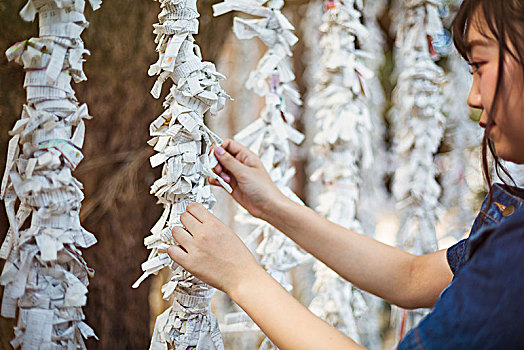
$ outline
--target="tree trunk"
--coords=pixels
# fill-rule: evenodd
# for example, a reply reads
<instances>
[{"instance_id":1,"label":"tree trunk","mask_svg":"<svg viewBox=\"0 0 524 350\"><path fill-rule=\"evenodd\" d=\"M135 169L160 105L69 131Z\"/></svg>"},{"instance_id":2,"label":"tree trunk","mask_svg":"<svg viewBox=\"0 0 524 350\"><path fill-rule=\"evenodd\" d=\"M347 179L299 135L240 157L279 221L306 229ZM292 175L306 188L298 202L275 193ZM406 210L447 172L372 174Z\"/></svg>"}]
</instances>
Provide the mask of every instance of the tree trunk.
<instances>
[{"instance_id":1,"label":"tree trunk","mask_svg":"<svg viewBox=\"0 0 524 350\"><path fill-rule=\"evenodd\" d=\"M36 33L38 28L35 23L30 24L26 23L19 17L18 13L22 4L17 1L5 0L0 0L0 21L2 30L0 30L0 147L0 176L3 176L5 166L7 150L7 145L10 138L8 132L19 118L22 110L22 106L25 101L25 92L23 88L24 74L22 68L14 63L8 63L4 53L10 46L16 42L27 39ZM12 348L9 342L13 337L13 328L15 324L15 320L0 317L0 349L7 350ZM0 213L0 245L8 230L8 223L3 204ZM4 261L0 259L0 269L3 271ZM0 293L3 297L3 288L0 287Z\"/></svg>"}]
</instances>

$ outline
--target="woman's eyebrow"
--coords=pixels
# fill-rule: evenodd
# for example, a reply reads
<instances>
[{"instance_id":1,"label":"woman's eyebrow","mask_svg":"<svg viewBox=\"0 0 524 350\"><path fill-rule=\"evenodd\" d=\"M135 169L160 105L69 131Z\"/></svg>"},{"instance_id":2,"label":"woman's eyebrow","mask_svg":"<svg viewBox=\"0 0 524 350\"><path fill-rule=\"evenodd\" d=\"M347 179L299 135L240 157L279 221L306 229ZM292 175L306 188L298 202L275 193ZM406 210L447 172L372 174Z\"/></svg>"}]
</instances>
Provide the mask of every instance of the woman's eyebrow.
<instances>
[{"instance_id":1,"label":"woman's eyebrow","mask_svg":"<svg viewBox=\"0 0 524 350\"><path fill-rule=\"evenodd\" d=\"M485 39L474 39L470 41L468 41L467 46L467 51L470 53L475 46L479 46L486 47L493 45L494 44L490 41Z\"/></svg>"}]
</instances>

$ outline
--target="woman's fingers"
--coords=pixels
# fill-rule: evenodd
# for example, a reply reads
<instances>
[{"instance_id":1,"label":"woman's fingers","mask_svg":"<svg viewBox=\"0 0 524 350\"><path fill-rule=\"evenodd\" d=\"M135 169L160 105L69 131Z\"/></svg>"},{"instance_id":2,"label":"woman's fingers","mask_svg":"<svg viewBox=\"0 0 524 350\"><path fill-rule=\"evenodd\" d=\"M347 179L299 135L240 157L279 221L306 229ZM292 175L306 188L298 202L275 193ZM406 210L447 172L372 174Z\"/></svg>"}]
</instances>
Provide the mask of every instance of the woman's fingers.
<instances>
[{"instance_id":1,"label":"woman's fingers","mask_svg":"<svg viewBox=\"0 0 524 350\"><path fill-rule=\"evenodd\" d=\"M223 148L233 155L234 156L235 156L239 153L245 151L250 151L246 147L237 142L232 139L226 138L223 142L221 146Z\"/></svg>"},{"instance_id":2,"label":"woman's fingers","mask_svg":"<svg viewBox=\"0 0 524 350\"><path fill-rule=\"evenodd\" d=\"M223 172L222 171L219 175L222 179L228 183L232 182L231 181L231 178L227 173Z\"/></svg>"},{"instance_id":3,"label":"woman's fingers","mask_svg":"<svg viewBox=\"0 0 524 350\"><path fill-rule=\"evenodd\" d=\"M211 177L209 177L209 182L210 184L215 186L222 187L221 183L216 179Z\"/></svg>"},{"instance_id":4,"label":"woman's fingers","mask_svg":"<svg viewBox=\"0 0 524 350\"><path fill-rule=\"evenodd\" d=\"M235 141L231 139L226 139L220 148L222 148L225 150L242 164L247 166L252 167L257 165L258 156L254 153L248 148Z\"/></svg>"},{"instance_id":5,"label":"woman's fingers","mask_svg":"<svg viewBox=\"0 0 524 350\"><path fill-rule=\"evenodd\" d=\"M186 260L188 257L188 253L182 246L174 245L169 248L168 248L167 252L170 258L180 265L185 265Z\"/></svg>"},{"instance_id":6,"label":"woman's fingers","mask_svg":"<svg viewBox=\"0 0 524 350\"><path fill-rule=\"evenodd\" d=\"M240 173L245 170L244 165L230 153L226 149L219 147L214 150L216 157L221 164L223 169L225 169L234 176Z\"/></svg>"},{"instance_id":7,"label":"woman's fingers","mask_svg":"<svg viewBox=\"0 0 524 350\"><path fill-rule=\"evenodd\" d=\"M222 172L219 176L226 182L232 186L233 189L234 187L235 182L233 177L232 179L229 174L223 173ZM215 186L222 187L222 186L218 180L212 177L209 177L208 180L210 184Z\"/></svg>"},{"instance_id":8,"label":"woman's fingers","mask_svg":"<svg viewBox=\"0 0 524 350\"><path fill-rule=\"evenodd\" d=\"M188 205L186 209L186 213L188 213L195 219L200 223L205 223L205 222L213 219L214 217L201 203L193 202ZM181 217L182 223L192 232L199 227L194 223L190 218L185 216L185 212ZM188 220L188 224L192 225L193 228L187 226L182 220L184 215L184 220Z\"/></svg>"},{"instance_id":9,"label":"woman's fingers","mask_svg":"<svg viewBox=\"0 0 524 350\"><path fill-rule=\"evenodd\" d=\"M185 247L186 246L190 245L192 238L191 234L186 230L182 227L177 226L172 229L172 235L176 242ZM187 251L187 247L185 250Z\"/></svg>"},{"instance_id":10,"label":"woman's fingers","mask_svg":"<svg viewBox=\"0 0 524 350\"><path fill-rule=\"evenodd\" d=\"M192 237L184 228L180 227L174 227L172 230L172 235L175 240L179 245L174 245L168 248L167 252L171 259L181 265L185 265L188 258L188 248L191 244Z\"/></svg>"},{"instance_id":11,"label":"woman's fingers","mask_svg":"<svg viewBox=\"0 0 524 350\"><path fill-rule=\"evenodd\" d=\"M213 171L217 174L219 174L223 172L222 166L221 166L219 162L214 168Z\"/></svg>"},{"instance_id":12,"label":"woman's fingers","mask_svg":"<svg viewBox=\"0 0 524 350\"><path fill-rule=\"evenodd\" d=\"M189 233L190 235L194 236L197 231L202 224L200 221L191 214L186 211L186 212L182 213L180 217L180 220Z\"/></svg>"},{"instance_id":13,"label":"woman's fingers","mask_svg":"<svg viewBox=\"0 0 524 350\"><path fill-rule=\"evenodd\" d=\"M235 157L239 160L239 155L244 155L242 156L248 157L255 154L247 147L232 139L225 139L223 145L222 143L222 147L225 149Z\"/></svg>"},{"instance_id":14,"label":"woman's fingers","mask_svg":"<svg viewBox=\"0 0 524 350\"><path fill-rule=\"evenodd\" d=\"M225 181L229 183L231 180L231 179L230 175L225 172L219 162L213 169L213 172L218 175Z\"/></svg>"}]
</instances>

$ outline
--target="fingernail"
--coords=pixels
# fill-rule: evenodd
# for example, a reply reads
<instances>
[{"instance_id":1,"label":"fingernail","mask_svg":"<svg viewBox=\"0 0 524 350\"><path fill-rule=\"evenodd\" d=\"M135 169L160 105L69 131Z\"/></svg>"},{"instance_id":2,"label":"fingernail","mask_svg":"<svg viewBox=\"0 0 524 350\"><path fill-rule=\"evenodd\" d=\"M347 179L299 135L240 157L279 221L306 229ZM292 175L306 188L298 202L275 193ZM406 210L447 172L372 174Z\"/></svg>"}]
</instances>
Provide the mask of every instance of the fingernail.
<instances>
[{"instance_id":1,"label":"fingernail","mask_svg":"<svg viewBox=\"0 0 524 350\"><path fill-rule=\"evenodd\" d=\"M225 181L229 183L231 180L230 176L226 174L221 174L221 176Z\"/></svg>"},{"instance_id":2,"label":"fingernail","mask_svg":"<svg viewBox=\"0 0 524 350\"><path fill-rule=\"evenodd\" d=\"M215 148L215 153L219 155L220 156L224 154L225 154L225 149L222 148L222 147L219 147Z\"/></svg>"}]
</instances>

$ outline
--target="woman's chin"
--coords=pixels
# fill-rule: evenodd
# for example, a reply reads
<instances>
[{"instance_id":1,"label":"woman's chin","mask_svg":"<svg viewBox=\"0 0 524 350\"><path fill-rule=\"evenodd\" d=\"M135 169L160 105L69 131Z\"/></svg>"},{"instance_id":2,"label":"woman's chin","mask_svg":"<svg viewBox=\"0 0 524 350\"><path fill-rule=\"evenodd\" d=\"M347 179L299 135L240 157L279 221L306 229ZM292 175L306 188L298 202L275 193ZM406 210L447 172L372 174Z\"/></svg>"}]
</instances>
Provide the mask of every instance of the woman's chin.
<instances>
[{"instance_id":1,"label":"woman's chin","mask_svg":"<svg viewBox=\"0 0 524 350\"><path fill-rule=\"evenodd\" d=\"M512 152L507 150L501 149L499 150L497 147L497 155L502 159L505 161L510 162L517 164L524 164L524 150L519 150L519 152Z\"/></svg>"}]
</instances>

